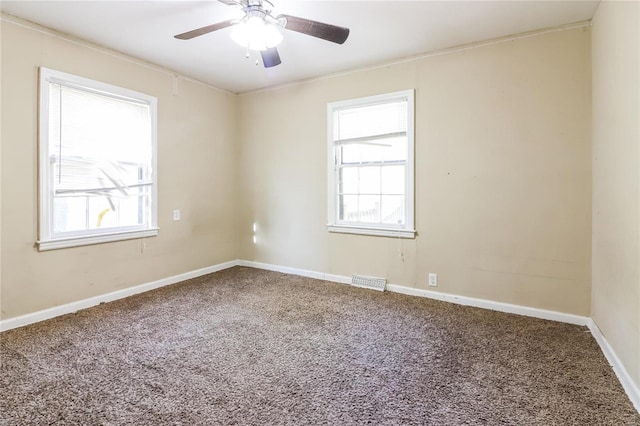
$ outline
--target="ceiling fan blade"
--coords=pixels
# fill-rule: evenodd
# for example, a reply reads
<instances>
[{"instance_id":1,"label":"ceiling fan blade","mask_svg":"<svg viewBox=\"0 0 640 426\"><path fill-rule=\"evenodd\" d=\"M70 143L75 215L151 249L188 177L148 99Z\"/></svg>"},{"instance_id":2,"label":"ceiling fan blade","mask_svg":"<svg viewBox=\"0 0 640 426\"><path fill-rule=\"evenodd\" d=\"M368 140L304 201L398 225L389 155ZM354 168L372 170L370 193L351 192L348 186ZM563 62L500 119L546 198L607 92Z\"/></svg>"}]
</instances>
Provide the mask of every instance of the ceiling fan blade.
<instances>
[{"instance_id":1,"label":"ceiling fan blade","mask_svg":"<svg viewBox=\"0 0 640 426\"><path fill-rule=\"evenodd\" d=\"M274 46L273 48L269 48L260 52L262 57L263 63L265 68L269 68L281 64L281 60L277 50Z\"/></svg>"},{"instance_id":2,"label":"ceiling fan blade","mask_svg":"<svg viewBox=\"0 0 640 426\"><path fill-rule=\"evenodd\" d=\"M279 15L277 19L285 18L286 22L283 28L290 30L326 40L339 44L343 44L349 36L350 29L346 28L311 20L288 15Z\"/></svg>"},{"instance_id":3,"label":"ceiling fan blade","mask_svg":"<svg viewBox=\"0 0 640 426\"><path fill-rule=\"evenodd\" d=\"M235 21L229 20L210 25L197 29L180 34L173 36L177 39L183 40L187 40L218 30L228 27L234 24Z\"/></svg>"}]
</instances>

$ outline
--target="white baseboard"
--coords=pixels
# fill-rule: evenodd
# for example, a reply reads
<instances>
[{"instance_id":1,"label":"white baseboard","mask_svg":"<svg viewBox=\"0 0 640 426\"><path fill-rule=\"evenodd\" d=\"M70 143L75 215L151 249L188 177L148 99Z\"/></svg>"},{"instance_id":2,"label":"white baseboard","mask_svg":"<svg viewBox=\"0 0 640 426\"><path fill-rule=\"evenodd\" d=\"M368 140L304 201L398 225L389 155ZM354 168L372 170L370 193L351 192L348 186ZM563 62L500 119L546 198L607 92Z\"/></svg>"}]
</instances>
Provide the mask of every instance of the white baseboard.
<instances>
[{"instance_id":1,"label":"white baseboard","mask_svg":"<svg viewBox=\"0 0 640 426\"><path fill-rule=\"evenodd\" d=\"M61 305L35 312L16 317L11 318L0 321L0 331L9 330L63 315L75 312L103 303L120 299L183 281L229 268L239 264L239 260L235 260L191 271L155 281L131 287L105 294Z\"/></svg>"},{"instance_id":2,"label":"white baseboard","mask_svg":"<svg viewBox=\"0 0 640 426\"><path fill-rule=\"evenodd\" d=\"M500 302L446 293L400 286L401 285L388 284L387 288L389 291L433 299L462 305L515 314L543 319L584 326L588 324L589 318L582 316L554 311Z\"/></svg>"},{"instance_id":3,"label":"white baseboard","mask_svg":"<svg viewBox=\"0 0 640 426\"><path fill-rule=\"evenodd\" d=\"M347 284L351 284L351 278L349 277L337 275L302 269L264 263L244 260L239 260L239 266L243 266L266 270L279 272L306 277L340 283Z\"/></svg>"},{"instance_id":4,"label":"white baseboard","mask_svg":"<svg viewBox=\"0 0 640 426\"><path fill-rule=\"evenodd\" d=\"M159 280L54 307L20 316L0 321L0 331L8 330L70 313L106 302L112 301L172 284L192 278L215 272L238 265L279 272L345 284L351 284L351 277L265 263L242 260L235 260L187 272ZM590 318L569 314L494 301L408 287L392 284L386 286L388 291L470 306L539 318L586 326L589 324Z\"/></svg>"},{"instance_id":5,"label":"white baseboard","mask_svg":"<svg viewBox=\"0 0 640 426\"><path fill-rule=\"evenodd\" d=\"M640 388L635 383L613 349L610 345L593 319L589 318L588 327L597 342L631 401L638 412L640 413Z\"/></svg>"},{"instance_id":6,"label":"white baseboard","mask_svg":"<svg viewBox=\"0 0 640 426\"><path fill-rule=\"evenodd\" d=\"M554 311L535 308L487 300L434 291L413 288L392 284L387 284L386 289L392 292L422 297L464 305L476 307L503 312L579 325L583 326L587 326L590 318L586 317ZM314 271L257 262L241 260L238 265L279 272L346 284L351 284L351 277L325 273Z\"/></svg>"}]
</instances>

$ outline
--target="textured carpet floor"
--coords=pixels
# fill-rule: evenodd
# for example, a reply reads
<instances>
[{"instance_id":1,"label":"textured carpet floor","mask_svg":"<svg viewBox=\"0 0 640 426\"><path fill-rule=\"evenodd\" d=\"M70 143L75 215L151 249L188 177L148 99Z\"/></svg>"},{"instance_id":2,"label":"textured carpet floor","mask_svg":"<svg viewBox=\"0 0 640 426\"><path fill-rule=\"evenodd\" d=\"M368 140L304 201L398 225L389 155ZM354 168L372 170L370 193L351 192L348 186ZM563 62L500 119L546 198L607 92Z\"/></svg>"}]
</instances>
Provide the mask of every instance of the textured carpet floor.
<instances>
[{"instance_id":1,"label":"textured carpet floor","mask_svg":"<svg viewBox=\"0 0 640 426\"><path fill-rule=\"evenodd\" d=\"M388 293L383 293L272 272L238 267L1 334L0 425L162 425L271 424L316 425L320 424L445 425L640 425L640 419L587 328Z\"/></svg>"}]
</instances>

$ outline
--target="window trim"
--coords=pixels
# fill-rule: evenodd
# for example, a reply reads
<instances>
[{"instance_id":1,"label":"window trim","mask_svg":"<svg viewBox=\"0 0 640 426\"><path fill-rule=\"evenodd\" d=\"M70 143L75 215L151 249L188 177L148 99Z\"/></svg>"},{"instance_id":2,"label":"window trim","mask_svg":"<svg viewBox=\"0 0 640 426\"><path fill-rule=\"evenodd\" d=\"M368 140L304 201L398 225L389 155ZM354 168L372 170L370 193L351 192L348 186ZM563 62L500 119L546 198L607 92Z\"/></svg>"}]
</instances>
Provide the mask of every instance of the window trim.
<instances>
[{"instance_id":1,"label":"window trim","mask_svg":"<svg viewBox=\"0 0 640 426\"><path fill-rule=\"evenodd\" d=\"M415 89L411 89L389 93L327 103L328 177L328 219L327 228L328 232L403 238L415 238L416 234L415 225L415 168L414 163L415 151ZM336 158L335 147L339 145L334 139L334 111L349 107L355 107L392 101L401 98L406 98L408 103L407 130L407 156L405 172L406 224L402 226L366 224L355 222L339 222L337 215L336 172Z\"/></svg>"},{"instance_id":2,"label":"window trim","mask_svg":"<svg viewBox=\"0 0 640 426\"><path fill-rule=\"evenodd\" d=\"M71 247L90 245L131 239L157 236L159 229L157 225L158 192L157 183L157 98L143 93L67 73L46 68L39 67L38 151L38 237L36 244L39 251L43 251ZM106 95L113 98L134 101L138 103L146 103L150 108L151 134L151 180L152 178L149 223L144 226L137 226L109 228L100 231L92 230L88 232L70 232L63 236L54 237L52 232L51 189L50 181L51 165L49 161L49 87L50 83L59 84L92 93Z\"/></svg>"}]
</instances>

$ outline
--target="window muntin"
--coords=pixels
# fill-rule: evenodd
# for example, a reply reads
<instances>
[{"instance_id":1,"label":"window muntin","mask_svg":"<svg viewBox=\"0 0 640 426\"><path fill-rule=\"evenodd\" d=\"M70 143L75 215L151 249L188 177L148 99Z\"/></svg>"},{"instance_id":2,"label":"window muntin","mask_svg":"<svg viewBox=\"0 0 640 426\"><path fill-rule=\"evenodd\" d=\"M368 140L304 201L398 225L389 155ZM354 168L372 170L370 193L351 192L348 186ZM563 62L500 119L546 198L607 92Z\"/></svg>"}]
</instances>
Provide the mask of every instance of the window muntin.
<instances>
[{"instance_id":1,"label":"window muntin","mask_svg":"<svg viewBox=\"0 0 640 426\"><path fill-rule=\"evenodd\" d=\"M157 234L156 219L156 98L140 93L41 67L40 84L40 212L39 247L42 250L148 236Z\"/></svg>"},{"instance_id":2,"label":"window muntin","mask_svg":"<svg viewBox=\"0 0 640 426\"><path fill-rule=\"evenodd\" d=\"M346 232L407 237L414 237L413 221L413 90L328 104L329 141L329 231Z\"/></svg>"}]
</instances>

